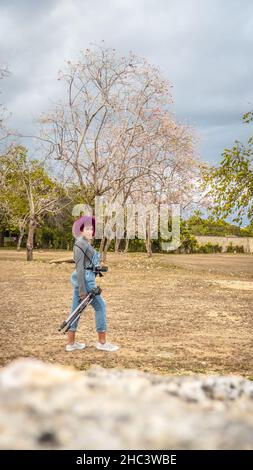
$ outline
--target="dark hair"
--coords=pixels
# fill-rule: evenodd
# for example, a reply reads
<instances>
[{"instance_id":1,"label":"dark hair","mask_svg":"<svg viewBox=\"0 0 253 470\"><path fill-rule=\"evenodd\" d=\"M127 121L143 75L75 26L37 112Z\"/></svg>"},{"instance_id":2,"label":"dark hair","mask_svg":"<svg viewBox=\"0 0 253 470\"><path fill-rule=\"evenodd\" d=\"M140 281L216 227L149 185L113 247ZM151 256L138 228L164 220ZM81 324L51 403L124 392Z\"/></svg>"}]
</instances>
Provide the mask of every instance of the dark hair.
<instances>
[{"instance_id":1,"label":"dark hair","mask_svg":"<svg viewBox=\"0 0 253 470\"><path fill-rule=\"evenodd\" d=\"M82 225L80 227L80 231L82 232L84 228L84 223L82 223Z\"/></svg>"}]
</instances>

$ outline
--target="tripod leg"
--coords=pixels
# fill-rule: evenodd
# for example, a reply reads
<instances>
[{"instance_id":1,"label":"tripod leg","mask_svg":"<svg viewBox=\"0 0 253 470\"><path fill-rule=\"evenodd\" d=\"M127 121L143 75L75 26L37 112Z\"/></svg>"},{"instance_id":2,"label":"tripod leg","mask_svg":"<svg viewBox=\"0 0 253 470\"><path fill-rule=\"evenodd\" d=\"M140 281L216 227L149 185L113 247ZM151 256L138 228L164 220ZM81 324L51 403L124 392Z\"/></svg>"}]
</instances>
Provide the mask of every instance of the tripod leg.
<instances>
[{"instance_id":1,"label":"tripod leg","mask_svg":"<svg viewBox=\"0 0 253 470\"><path fill-rule=\"evenodd\" d=\"M73 291L73 299L72 304L71 313L75 311L78 306L80 302L79 291L78 287L75 287ZM76 331L79 322L79 318L78 318L75 323L72 324L69 329L72 331Z\"/></svg>"}]
</instances>

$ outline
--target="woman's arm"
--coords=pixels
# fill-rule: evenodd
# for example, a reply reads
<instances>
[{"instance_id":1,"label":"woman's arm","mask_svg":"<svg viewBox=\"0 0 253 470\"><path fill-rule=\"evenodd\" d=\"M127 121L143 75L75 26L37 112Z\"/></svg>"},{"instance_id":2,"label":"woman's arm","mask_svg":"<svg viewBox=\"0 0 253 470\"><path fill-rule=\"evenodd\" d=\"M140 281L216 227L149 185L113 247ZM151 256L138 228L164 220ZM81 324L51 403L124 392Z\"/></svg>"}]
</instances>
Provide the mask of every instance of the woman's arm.
<instances>
[{"instance_id":1,"label":"woman's arm","mask_svg":"<svg viewBox=\"0 0 253 470\"><path fill-rule=\"evenodd\" d=\"M74 258L76 265L76 270L78 283L79 291L79 296L85 297L89 294L88 293L86 289L84 275L85 275L84 258L84 254L82 250L79 247L75 246L74 249Z\"/></svg>"}]
</instances>

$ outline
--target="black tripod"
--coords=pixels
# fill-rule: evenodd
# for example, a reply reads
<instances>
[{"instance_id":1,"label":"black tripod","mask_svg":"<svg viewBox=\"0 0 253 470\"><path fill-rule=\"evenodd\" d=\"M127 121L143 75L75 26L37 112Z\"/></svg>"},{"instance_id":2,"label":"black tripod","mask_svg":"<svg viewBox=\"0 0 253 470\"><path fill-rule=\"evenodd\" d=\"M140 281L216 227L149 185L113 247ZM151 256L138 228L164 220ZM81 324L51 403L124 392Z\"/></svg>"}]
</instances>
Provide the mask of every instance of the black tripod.
<instances>
[{"instance_id":1,"label":"black tripod","mask_svg":"<svg viewBox=\"0 0 253 470\"><path fill-rule=\"evenodd\" d=\"M66 333L77 319L79 319L82 312L92 301L96 295L101 295L99 294L103 291L102 290L100 286L93 288L92 290L79 304L77 307L67 318L61 325L58 330L59 331L63 331L61 332Z\"/></svg>"}]
</instances>

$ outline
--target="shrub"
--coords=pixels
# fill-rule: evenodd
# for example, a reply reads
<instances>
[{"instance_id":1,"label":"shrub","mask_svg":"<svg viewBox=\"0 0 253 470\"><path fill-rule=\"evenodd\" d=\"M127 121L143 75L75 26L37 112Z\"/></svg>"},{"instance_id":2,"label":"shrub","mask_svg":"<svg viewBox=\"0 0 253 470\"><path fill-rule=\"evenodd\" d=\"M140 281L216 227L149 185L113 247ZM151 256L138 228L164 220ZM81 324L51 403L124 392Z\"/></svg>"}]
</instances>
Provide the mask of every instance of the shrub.
<instances>
[{"instance_id":1,"label":"shrub","mask_svg":"<svg viewBox=\"0 0 253 470\"><path fill-rule=\"evenodd\" d=\"M235 253L233 252L240 253L244 253L244 247L242 246L237 245L233 245L231 241L227 247L226 252L229 253Z\"/></svg>"},{"instance_id":2,"label":"shrub","mask_svg":"<svg viewBox=\"0 0 253 470\"><path fill-rule=\"evenodd\" d=\"M221 246L218 244L213 244L210 242L207 243L202 245L198 245L195 251L195 252L200 253L215 253L222 252L222 246Z\"/></svg>"}]
</instances>

